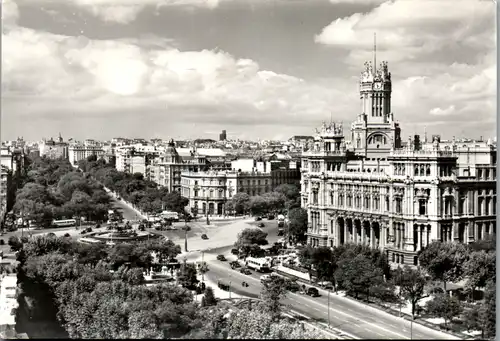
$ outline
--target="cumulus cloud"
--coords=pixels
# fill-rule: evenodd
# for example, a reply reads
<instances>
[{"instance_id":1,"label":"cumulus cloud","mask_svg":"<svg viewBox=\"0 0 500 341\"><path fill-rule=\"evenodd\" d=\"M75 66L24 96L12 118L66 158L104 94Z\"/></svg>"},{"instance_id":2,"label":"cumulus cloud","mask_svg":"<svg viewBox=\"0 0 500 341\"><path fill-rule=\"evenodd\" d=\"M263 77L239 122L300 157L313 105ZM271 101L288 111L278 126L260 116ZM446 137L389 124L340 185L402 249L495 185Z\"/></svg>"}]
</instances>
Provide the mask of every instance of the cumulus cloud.
<instances>
[{"instance_id":1,"label":"cumulus cloud","mask_svg":"<svg viewBox=\"0 0 500 341\"><path fill-rule=\"evenodd\" d=\"M299 125L329 116L329 112L335 104L341 109L343 104L336 104L339 97L344 96L342 89L311 84L299 78L262 69L255 61L243 58L239 59L226 52L218 50L182 51L169 44L168 40L149 37L146 42L139 39L93 40L83 36L67 36L13 26L5 32L3 39L3 70L2 85L4 104L21 115L60 115L66 112L83 112L87 117L103 115L120 115L125 111L149 111L153 115L169 115L179 109L184 113L180 121L212 122L217 121L247 124L262 122L269 124L282 124L284 120L293 125ZM355 99L355 90L351 95Z\"/></svg>"},{"instance_id":2,"label":"cumulus cloud","mask_svg":"<svg viewBox=\"0 0 500 341\"><path fill-rule=\"evenodd\" d=\"M495 12L495 4L480 0L425 0L417 1L397 0L384 2L368 13L356 13L348 17L337 19L323 29L315 38L316 43L336 46L341 48L371 51L374 43L373 33L377 33L377 46L378 50L393 52L391 60L398 56L398 60L414 59L420 56L437 51L449 42L457 42L473 45L479 43L474 39L477 34L484 34L481 46L495 47L495 36L491 28ZM355 63L360 61L357 57Z\"/></svg>"},{"instance_id":3,"label":"cumulus cloud","mask_svg":"<svg viewBox=\"0 0 500 341\"><path fill-rule=\"evenodd\" d=\"M453 116L453 120L467 120L471 117L480 120L486 120L494 116L496 80L495 6L493 2L478 0L424 0L418 1L394 0L381 3L367 13L356 13L350 16L334 20L314 37L316 43L347 51L345 63L356 69L365 61L374 59L374 33L376 33L377 59L389 60L389 67L393 74L393 108L397 117L411 124L422 122L430 124L438 117ZM344 2L344 0L330 0L334 2Z\"/></svg>"},{"instance_id":4,"label":"cumulus cloud","mask_svg":"<svg viewBox=\"0 0 500 341\"><path fill-rule=\"evenodd\" d=\"M453 105L451 105L446 108L443 109L438 107L431 109L430 112L431 115L440 116L447 116L452 115L455 111L455 106Z\"/></svg>"},{"instance_id":5,"label":"cumulus cloud","mask_svg":"<svg viewBox=\"0 0 500 341\"><path fill-rule=\"evenodd\" d=\"M12 0L3 0L1 4L2 8L1 7L2 17L2 23L5 25L11 25L16 23L19 17L19 12L17 4Z\"/></svg>"},{"instance_id":6,"label":"cumulus cloud","mask_svg":"<svg viewBox=\"0 0 500 341\"><path fill-rule=\"evenodd\" d=\"M42 4L46 3L52 5L56 3L65 4L72 4L82 8L88 12L104 21L121 24L128 24L134 21L139 13L147 6L154 6L157 8L172 6L192 6L213 9L217 7L221 1L228 1L226 0L17 0L21 3Z\"/></svg>"}]
</instances>

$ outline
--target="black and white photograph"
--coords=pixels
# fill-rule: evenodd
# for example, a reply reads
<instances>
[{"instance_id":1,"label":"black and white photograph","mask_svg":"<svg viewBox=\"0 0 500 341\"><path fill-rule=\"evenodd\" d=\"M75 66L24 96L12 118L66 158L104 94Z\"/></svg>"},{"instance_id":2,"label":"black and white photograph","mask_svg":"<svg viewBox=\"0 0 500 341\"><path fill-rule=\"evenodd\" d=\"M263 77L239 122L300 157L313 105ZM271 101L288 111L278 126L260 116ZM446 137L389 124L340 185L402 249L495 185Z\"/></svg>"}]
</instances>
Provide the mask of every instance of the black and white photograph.
<instances>
[{"instance_id":1,"label":"black and white photograph","mask_svg":"<svg viewBox=\"0 0 500 341\"><path fill-rule=\"evenodd\" d=\"M0 139L0 339L269 339L492 340L496 339L497 95L497 2L493 0L2 0Z\"/></svg>"}]
</instances>

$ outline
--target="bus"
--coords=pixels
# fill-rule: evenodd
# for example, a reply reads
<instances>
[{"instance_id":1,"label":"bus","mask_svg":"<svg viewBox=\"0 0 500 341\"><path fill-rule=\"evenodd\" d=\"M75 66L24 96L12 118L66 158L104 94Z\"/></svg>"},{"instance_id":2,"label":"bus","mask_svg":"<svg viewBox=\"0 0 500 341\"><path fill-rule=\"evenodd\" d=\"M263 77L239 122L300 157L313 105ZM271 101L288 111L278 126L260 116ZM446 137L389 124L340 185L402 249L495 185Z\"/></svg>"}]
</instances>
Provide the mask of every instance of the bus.
<instances>
[{"instance_id":1,"label":"bus","mask_svg":"<svg viewBox=\"0 0 500 341\"><path fill-rule=\"evenodd\" d=\"M169 211L163 211L160 215L163 219L177 222L178 220L179 222L179 215L177 212Z\"/></svg>"},{"instance_id":2,"label":"bus","mask_svg":"<svg viewBox=\"0 0 500 341\"><path fill-rule=\"evenodd\" d=\"M258 272L269 272L271 267L269 260L265 258L258 258L248 257L245 263L248 268L256 270Z\"/></svg>"},{"instance_id":3,"label":"bus","mask_svg":"<svg viewBox=\"0 0 500 341\"><path fill-rule=\"evenodd\" d=\"M76 220L74 219L66 219L64 220L53 220L52 225L56 226L57 227L71 227L76 226Z\"/></svg>"}]
</instances>

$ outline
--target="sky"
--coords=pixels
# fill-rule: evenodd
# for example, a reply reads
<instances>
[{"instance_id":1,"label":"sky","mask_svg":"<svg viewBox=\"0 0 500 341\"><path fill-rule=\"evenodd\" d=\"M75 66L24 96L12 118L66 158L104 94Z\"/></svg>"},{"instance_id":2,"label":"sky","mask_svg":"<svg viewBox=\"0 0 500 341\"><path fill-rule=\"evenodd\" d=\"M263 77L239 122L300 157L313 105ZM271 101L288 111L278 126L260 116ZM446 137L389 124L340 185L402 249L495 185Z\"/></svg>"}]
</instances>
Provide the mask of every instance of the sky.
<instances>
[{"instance_id":1,"label":"sky","mask_svg":"<svg viewBox=\"0 0 500 341\"><path fill-rule=\"evenodd\" d=\"M2 0L2 69L1 140L10 140L21 136L28 140L57 137L60 131L65 139L128 137L169 139L204 138L216 139L223 128L231 139L287 139L294 135L312 135L322 121L343 121L345 131L360 113L359 78L364 62L373 59L374 32L377 40L377 61L387 61L392 75L392 111L405 137L415 134L442 134L442 138L496 136L496 52L495 3L491 0L124 0Z\"/></svg>"}]
</instances>

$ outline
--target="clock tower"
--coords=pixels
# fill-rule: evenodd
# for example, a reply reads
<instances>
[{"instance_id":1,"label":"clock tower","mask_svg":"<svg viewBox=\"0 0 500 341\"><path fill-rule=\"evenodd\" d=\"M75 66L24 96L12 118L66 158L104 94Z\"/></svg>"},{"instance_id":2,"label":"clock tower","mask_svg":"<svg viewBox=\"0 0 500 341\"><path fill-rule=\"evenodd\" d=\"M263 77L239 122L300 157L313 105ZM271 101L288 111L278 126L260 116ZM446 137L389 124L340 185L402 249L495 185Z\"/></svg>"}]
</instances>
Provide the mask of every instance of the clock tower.
<instances>
[{"instance_id":1,"label":"clock tower","mask_svg":"<svg viewBox=\"0 0 500 341\"><path fill-rule=\"evenodd\" d=\"M391 74L388 70L387 62L382 62L377 69L374 59L374 64L366 61L364 70L361 74L359 88L361 104L361 112L358 116L357 120L352 124L352 144L356 152L370 158L380 158L382 154L386 154L393 148L400 148L401 143L400 138L400 131L399 124L394 122L393 114L391 110L391 95L392 89Z\"/></svg>"}]
</instances>

